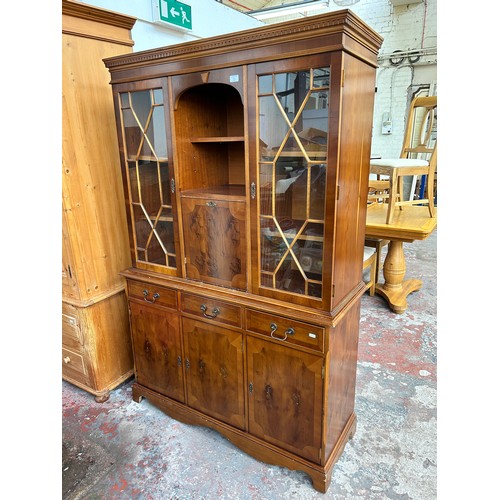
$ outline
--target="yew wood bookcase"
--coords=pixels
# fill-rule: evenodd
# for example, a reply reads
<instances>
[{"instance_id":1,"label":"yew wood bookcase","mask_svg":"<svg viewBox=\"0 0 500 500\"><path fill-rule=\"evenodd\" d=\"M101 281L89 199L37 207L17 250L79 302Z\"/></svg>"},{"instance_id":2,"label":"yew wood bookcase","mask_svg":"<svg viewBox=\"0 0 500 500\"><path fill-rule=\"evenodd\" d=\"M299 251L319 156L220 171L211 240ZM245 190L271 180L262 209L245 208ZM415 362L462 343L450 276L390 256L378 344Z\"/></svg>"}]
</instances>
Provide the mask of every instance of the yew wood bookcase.
<instances>
[{"instance_id":1,"label":"yew wood bookcase","mask_svg":"<svg viewBox=\"0 0 500 500\"><path fill-rule=\"evenodd\" d=\"M376 62L382 38L348 9L281 24L105 59L111 75L127 210L132 266L121 273L127 280L135 368L134 401L144 397L177 420L212 427L252 456L267 462L305 471L318 491L328 490L334 464L357 425L354 406L360 302L364 289L362 273Z\"/></svg>"}]
</instances>

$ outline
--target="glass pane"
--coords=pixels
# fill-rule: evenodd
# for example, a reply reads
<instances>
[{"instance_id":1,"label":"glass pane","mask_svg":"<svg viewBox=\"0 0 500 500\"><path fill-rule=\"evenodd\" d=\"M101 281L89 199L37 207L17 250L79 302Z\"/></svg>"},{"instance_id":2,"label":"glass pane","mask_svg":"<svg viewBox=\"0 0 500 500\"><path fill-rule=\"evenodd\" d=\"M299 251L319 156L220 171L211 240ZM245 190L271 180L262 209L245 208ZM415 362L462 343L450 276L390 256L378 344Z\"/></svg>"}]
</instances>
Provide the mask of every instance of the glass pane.
<instances>
[{"instance_id":1,"label":"glass pane","mask_svg":"<svg viewBox=\"0 0 500 500\"><path fill-rule=\"evenodd\" d=\"M130 93L131 105L131 112L134 122L134 130L137 135L133 139L131 146L133 146L133 154L139 155L145 157L150 157L152 154L150 145L145 138L151 118L152 104L150 91L138 92ZM129 144L127 141L127 149L129 149Z\"/></svg>"},{"instance_id":2,"label":"glass pane","mask_svg":"<svg viewBox=\"0 0 500 500\"><path fill-rule=\"evenodd\" d=\"M273 80L272 75L265 75L258 78L259 85L259 93L262 94L268 93L272 93L272 82Z\"/></svg>"},{"instance_id":3,"label":"glass pane","mask_svg":"<svg viewBox=\"0 0 500 500\"><path fill-rule=\"evenodd\" d=\"M305 240L300 250L298 255L300 267L301 269L308 279L321 280L322 266L323 245L321 241L315 243Z\"/></svg>"},{"instance_id":4,"label":"glass pane","mask_svg":"<svg viewBox=\"0 0 500 500\"><path fill-rule=\"evenodd\" d=\"M120 93L121 103L121 107L123 108L127 108L130 106L129 101L129 94L127 93L122 93L121 95Z\"/></svg>"},{"instance_id":5,"label":"glass pane","mask_svg":"<svg viewBox=\"0 0 500 500\"><path fill-rule=\"evenodd\" d=\"M326 185L326 164L322 164L318 165L313 165L310 167L311 171L310 182L310 201L308 219L312 219L323 220L324 216Z\"/></svg>"},{"instance_id":6,"label":"glass pane","mask_svg":"<svg viewBox=\"0 0 500 500\"><path fill-rule=\"evenodd\" d=\"M260 125L259 129L260 135L260 146L261 158L267 160L273 160L277 152L290 128L282 114L273 96L260 97L260 107L259 111L260 117Z\"/></svg>"},{"instance_id":7,"label":"glass pane","mask_svg":"<svg viewBox=\"0 0 500 500\"><path fill-rule=\"evenodd\" d=\"M289 188L290 179L278 179L274 187L273 194L273 200L274 207L273 214L279 222L280 227L284 230L288 230L292 229L294 225L291 219L292 201L292 196L293 190Z\"/></svg>"},{"instance_id":8,"label":"glass pane","mask_svg":"<svg viewBox=\"0 0 500 500\"><path fill-rule=\"evenodd\" d=\"M330 68L326 67L327 68L317 68L313 70L313 79L314 77L313 87L317 88L320 87L329 87L330 83Z\"/></svg>"},{"instance_id":9,"label":"glass pane","mask_svg":"<svg viewBox=\"0 0 500 500\"><path fill-rule=\"evenodd\" d=\"M165 265L166 263L166 259L165 252L162 247L160 243L159 238L156 231L153 231L150 236L147 246L146 251L146 257L148 262Z\"/></svg>"},{"instance_id":10,"label":"glass pane","mask_svg":"<svg viewBox=\"0 0 500 500\"><path fill-rule=\"evenodd\" d=\"M137 175L136 166L137 162L133 161L128 161L128 176L130 187L130 196L131 202L139 202L139 191Z\"/></svg>"},{"instance_id":11,"label":"glass pane","mask_svg":"<svg viewBox=\"0 0 500 500\"><path fill-rule=\"evenodd\" d=\"M145 249L147 245L147 241L151 232L151 225L147 219L145 214L141 206L135 204L132 206L133 212L134 224L135 230L136 244L137 248L141 249Z\"/></svg>"},{"instance_id":12,"label":"glass pane","mask_svg":"<svg viewBox=\"0 0 500 500\"><path fill-rule=\"evenodd\" d=\"M155 89L153 90L154 100L154 104L163 104L163 93L162 89Z\"/></svg>"},{"instance_id":13,"label":"glass pane","mask_svg":"<svg viewBox=\"0 0 500 500\"><path fill-rule=\"evenodd\" d=\"M167 159L166 133L165 126L164 107L160 107L154 107L152 121L148 128L148 137L153 148L156 154L157 158Z\"/></svg>"},{"instance_id":14,"label":"glass pane","mask_svg":"<svg viewBox=\"0 0 500 500\"><path fill-rule=\"evenodd\" d=\"M150 112L152 105L151 93L148 89L148 91L144 91L132 92L130 94L131 103L131 107L134 111L139 124L144 128L148 120Z\"/></svg>"},{"instance_id":15,"label":"glass pane","mask_svg":"<svg viewBox=\"0 0 500 500\"><path fill-rule=\"evenodd\" d=\"M157 224L156 229L158 235L161 241L167 243L164 245L167 253L171 254L175 254L174 240L173 223L172 218L163 212Z\"/></svg>"},{"instance_id":16,"label":"glass pane","mask_svg":"<svg viewBox=\"0 0 500 500\"><path fill-rule=\"evenodd\" d=\"M172 190L171 183L171 179L169 171L168 163L160 163L160 172L162 201L162 205L170 207L172 206L171 196L172 198L171 188Z\"/></svg>"},{"instance_id":17,"label":"glass pane","mask_svg":"<svg viewBox=\"0 0 500 500\"><path fill-rule=\"evenodd\" d=\"M271 220L261 220L262 242L262 263L261 261L262 270L273 274L280 266L280 263L288 249L287 245L279 232L275 223Z\"/></svg>"},{"instance_id":18,"label":"glass pane","mask_svg":"<svg viewBox=\"0 0 500 500\"><path fill-rule=\"evenodd\" d=\"M127 159L135 159L139 152L142 132L137 122L131 109L127 108L122 110L122 120L124 131L124 140L126 148L127 154Z\"/></svg>"},{"instance_id":19,"label":"glass pane","mask_svg":"<svg viewBox=\"0 0 500 500\"><path fill-rule=\"evenodd\" d=\"M149 216L154 218L159 211L161 206L161 199L159 185L157 162L146 162L140 161L139 163L140 191L140 200L145 210L149 215Z\"/></svg>"},{"instance_id":20,"label":"glass pane","mask_svg":"<svg viewBox=\"0 0 500 500\"><path fill-rule=\"evenodd\" d=\"M273 164L261 164L260 173L260 213L263 215L272 215L272 206L273 184L273 179L272 174L273 168Z\"/></svg>"}]
</instances>

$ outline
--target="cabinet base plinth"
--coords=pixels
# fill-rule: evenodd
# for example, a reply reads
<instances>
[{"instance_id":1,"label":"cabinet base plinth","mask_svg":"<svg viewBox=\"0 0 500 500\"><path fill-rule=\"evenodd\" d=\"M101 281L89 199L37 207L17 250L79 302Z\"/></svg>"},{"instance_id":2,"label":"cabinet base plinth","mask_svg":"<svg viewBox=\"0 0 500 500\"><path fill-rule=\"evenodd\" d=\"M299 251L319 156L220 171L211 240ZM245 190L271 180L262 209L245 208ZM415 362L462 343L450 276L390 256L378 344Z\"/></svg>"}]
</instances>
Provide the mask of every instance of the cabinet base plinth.
<instances>
[{"instance_id":1,"label":"cabinet base plinth","mask_svg":"<svg viewBox=\"0 0 500 500\"><path fill-rule=\"evenodd\" d=\"M330 485L334 465L341 455L348 440L352 438L356 429L356 416L353 412L344 429L325 466L313 463L277 447L240 430L186 406L176 401L155 392L135 382L132 387L133 401L140 403L144 397L152 404L160 409L173 418L189 425L202 425L216 430L244 452L260 461L274 465L285 467L292 470L300 470L308 474L312 481L313 486L317 491L325 493Z\"/></svg>"},{"instance_id":2,"label":"cabinet base plinth","mask_svg":"<svg viewBox=\"0 0 500 500\"><path fill-rule=\"evenodd\" d=\"M97 403L104 403L110 398L111 392L134 375L133 369L131 370L115 380L105 388L101 390L97 390L93 387L87 383L83 383L70 377L63 375L62 379L71 384L76 386L85 391L93 395L94 399Z\"/></svg>"}]
</instances>

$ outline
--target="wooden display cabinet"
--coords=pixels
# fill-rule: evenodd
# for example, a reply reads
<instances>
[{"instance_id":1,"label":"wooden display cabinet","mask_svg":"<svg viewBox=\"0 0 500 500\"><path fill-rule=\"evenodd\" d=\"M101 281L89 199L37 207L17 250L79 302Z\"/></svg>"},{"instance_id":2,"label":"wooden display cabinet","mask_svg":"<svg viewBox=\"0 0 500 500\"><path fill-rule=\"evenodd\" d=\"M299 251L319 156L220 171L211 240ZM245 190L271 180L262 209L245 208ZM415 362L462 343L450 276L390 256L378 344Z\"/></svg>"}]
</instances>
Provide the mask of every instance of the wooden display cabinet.
<instances>
[{"instance_id":1,"label":"wooden display cabinet","mask_svg":"<svg viewBox=\"0 0 500 500\"><path fill-rule=\"evenodd\" d=\"M103 60L111 75L128 218L132 266L121 273L127 279L136 375L132 396L139 402L144 396L175 419L214 428L246 452L263 461L305 471L318 491L327 491L334 465L355 429L354 405L360 302L363 292L362 269L376 62L382 39L348 9L251 30Z\"/></svg>"},{"instance_id":2,"label":"wooden display cabinet","mask_svg":"<svg viewBox=\"0 0 500 500\"><path fill-rule=\"evenodd\" d=\"M112 97L109 93L109 73L102 64L102 58L132 52L131 30L135 22L133 18L73 1L62 0L62 50L64 70L62 76L62 210L62 378L95 395L97 401L104 402L112 389L133 375L133 362L125 281L119 272L130 265L130 254L127 242L127 228L116 136Z\"/></svg>"}]
</instances>

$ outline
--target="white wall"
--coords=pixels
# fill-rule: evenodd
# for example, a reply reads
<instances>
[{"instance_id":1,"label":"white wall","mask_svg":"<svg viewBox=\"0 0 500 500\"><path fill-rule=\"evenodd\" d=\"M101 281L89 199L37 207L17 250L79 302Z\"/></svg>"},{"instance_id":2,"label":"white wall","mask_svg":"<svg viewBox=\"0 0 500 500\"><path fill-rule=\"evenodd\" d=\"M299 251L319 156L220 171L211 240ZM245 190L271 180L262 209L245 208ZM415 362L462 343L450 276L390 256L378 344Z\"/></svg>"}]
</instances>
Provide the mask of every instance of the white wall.
<instances>
[{"instance_id":1,"label":"white wall","mask_svg":"<svg viewBox=\"0 0 500 500\"><path fill-rule=\"evenodd\" d=\"M437 0L423 0L419 3L400 6L393 6L390 0L361 0L349 8L384 38L379 55L379 66L377 73L372 142L372 153L387 157L399 156L405 127L405 118L412 92L420 86L431 86L436 84L437 76ZM192 7L193 27L192 32L182 32L163 24L153 23L153 12L151 0L87 0L86 3L139 18L132 31L132 37L135 42L134 51L138 51L251 28L265 24L213 0L183 0ZM400 65L391 64L390 58L395 50L406 51L415 50L420 57L416 63L410 63L407 57ZM385 112L390 113L392 120L392 133L386 136L381 133L382 117ZM330 7L310 15L343 9L330 0ZM266 23L283 21L301 16L297 15L267 21ZM275 0L273 4L281 4L281 0Z\"/></svg>"},{"instance_id":2,"label":"white wall","mask_svg":"<svg viewBox=\"0 0 500 500\"><path fill-rule=\"evenodd\" d=\"M405 117L412 93L420 86L437 86L437 0L424 0L419 3L400 6L393 6L390 0L362 0L349 8L384 38L379 54L379 67L377 73L372 142L372 153L379 154L383 157L399 157L405 126ZM407 57L400 65L395 65L390 62L390 57L395 50L407 51L410 49L420 55L420 59L414 63L409 62ZM392 135L381 135L382 118L384 112L390 112L392 119Z\"/></svg>"},{"instance_id":3,"label":"white wall","mask_svg":"<svg viewBox=\"0 0 500 500\"><path fill-rule=\"evenodd\" d=\"M183 3L191 6L192 20L192 30L186 32L174 28L165 23L154 23L152 0L84 0L86 4L92 5L116 12L136 17L137 20L132 31L132 37L135 43L133 48L134 52L185 42L193 40L252 28L263 25L263 23L213 0L183 0Z\"/></svg>"}]
</instances>

